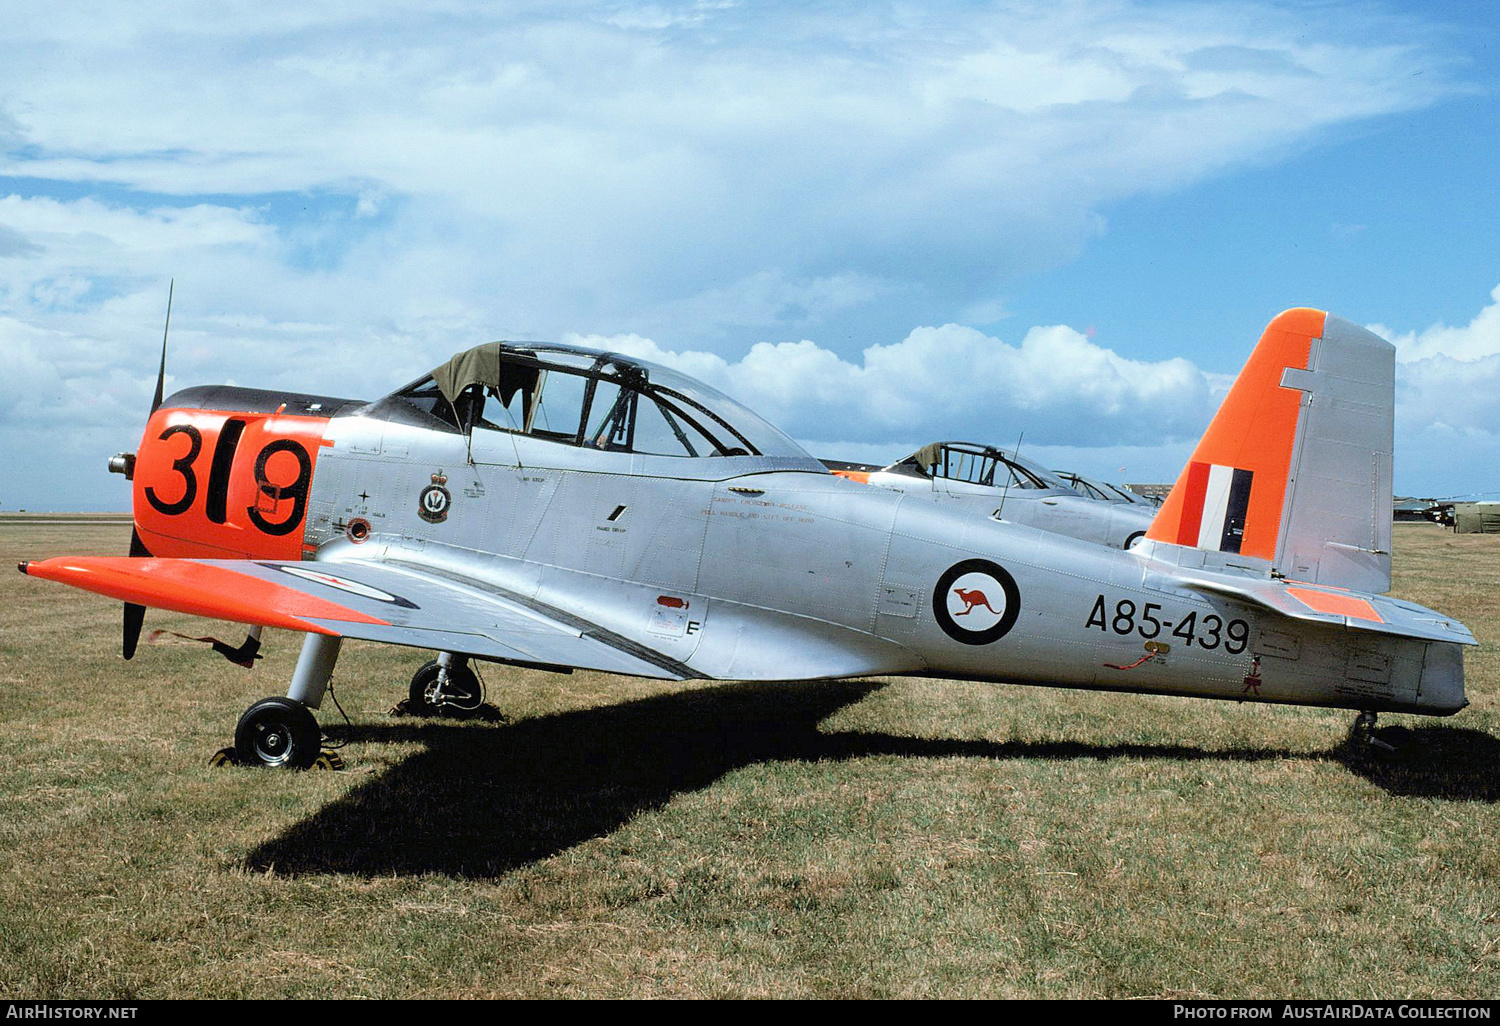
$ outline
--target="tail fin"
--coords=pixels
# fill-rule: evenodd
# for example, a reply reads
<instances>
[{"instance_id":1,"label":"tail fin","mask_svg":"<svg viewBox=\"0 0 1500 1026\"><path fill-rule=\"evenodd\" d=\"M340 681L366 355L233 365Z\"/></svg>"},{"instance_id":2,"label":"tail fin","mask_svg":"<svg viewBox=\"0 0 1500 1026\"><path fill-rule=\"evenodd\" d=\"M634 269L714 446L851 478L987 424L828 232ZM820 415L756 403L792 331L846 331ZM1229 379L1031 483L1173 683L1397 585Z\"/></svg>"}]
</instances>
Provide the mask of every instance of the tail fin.
<instances>
[{"instance_id":1,"label":"tail fin","mask_svg":"<svg viewBox=\"0 0 1500 1026\"><path fill-rule=\"evenodd\" d=\"M1264 560L1279 574L1296 580L1382 594L1390 588L1394 379L1394 346L1348 321L1311 309L1292 309L1272 320L1146 534L1152 541Z\"/></svg>"}]
</instances>

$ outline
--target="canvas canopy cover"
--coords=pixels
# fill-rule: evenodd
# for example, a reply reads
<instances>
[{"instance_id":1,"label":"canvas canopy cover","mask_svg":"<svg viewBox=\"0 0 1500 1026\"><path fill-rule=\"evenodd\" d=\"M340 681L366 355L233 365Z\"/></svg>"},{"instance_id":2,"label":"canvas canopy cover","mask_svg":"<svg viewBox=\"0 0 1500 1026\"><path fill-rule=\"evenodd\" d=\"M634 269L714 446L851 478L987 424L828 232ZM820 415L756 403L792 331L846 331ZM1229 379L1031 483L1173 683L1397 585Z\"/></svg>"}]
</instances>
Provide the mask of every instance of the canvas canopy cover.
<instances>
[{"instance_id":1,"label":"canvas canopy cover","mask_svg":"<svg viewBox=\"0 0 1500 1026\"><path fill-rule=\"evenodd\" d=\"M504 342L486 343L455 355L432 371L432 377L446 399L455 404L460 396L469 386L478 384L495 391L507 407L518 391L530 394L535 391L539 376L539 368L501 359L507 351L513 355L522 351L511 348Z\"/></svg>"}]
</instances>

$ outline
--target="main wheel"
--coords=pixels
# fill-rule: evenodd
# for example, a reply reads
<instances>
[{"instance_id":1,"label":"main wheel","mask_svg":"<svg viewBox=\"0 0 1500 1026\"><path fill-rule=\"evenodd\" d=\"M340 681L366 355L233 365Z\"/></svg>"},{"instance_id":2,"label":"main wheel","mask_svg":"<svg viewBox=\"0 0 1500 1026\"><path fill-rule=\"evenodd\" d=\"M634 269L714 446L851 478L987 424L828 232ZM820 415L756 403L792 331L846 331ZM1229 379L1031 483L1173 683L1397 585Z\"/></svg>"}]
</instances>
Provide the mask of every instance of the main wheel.
<instances>
[{"instance_id":1,"label":"main wheel","mask_svg":"<svg viewBox=\"0 0 1500 1026\"><path fill-rule=\"evenodd\" d=\"M235 753L239 764L306 769L314 764L321 752L321 731L313 714L301 703L285 697L270 697L254 704L240 717L235 734Z\"/></svg>"},{"instance_id":2,"label":"main wheel","mask_svg":"<svg viewBox=\"0 0 1500 1026\"><path fill-rule=\"evenodd\" d=\"M439 665L434 659L422 666L414 675L410 684L407 711L412 715L433 716L444 715L458 717L467 716L478 710L482 700L480 683L475 673L467 663L450 668L443 700L436 704L428 701L427 692L437 680Z\"/></svg>"}]
</instances>

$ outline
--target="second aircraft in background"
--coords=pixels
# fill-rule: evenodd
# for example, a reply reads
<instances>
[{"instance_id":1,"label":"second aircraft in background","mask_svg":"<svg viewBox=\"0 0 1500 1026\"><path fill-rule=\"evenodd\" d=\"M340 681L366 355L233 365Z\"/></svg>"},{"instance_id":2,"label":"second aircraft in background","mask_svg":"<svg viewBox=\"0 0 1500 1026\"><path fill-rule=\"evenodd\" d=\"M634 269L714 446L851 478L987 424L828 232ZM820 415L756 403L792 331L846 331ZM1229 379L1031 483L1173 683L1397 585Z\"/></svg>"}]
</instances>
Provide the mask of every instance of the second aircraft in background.
<instances>
[{"instance_id":1,"label":"second aircraft in background","mask_svg":"<svg viewBox=\"0 0 1500 1026\"><path fill-rule=\"evenodd\" d=\"M1145 535L1154 517L1155 507L1118 501L1101 501L1078 493L1060 475L1016 454L978 443L950 441L933 443L884 468L868 471L830 463L836 474L869 484L932 498L946 505L971 508L979 514L1113 547L1128 548Z\"/></svg>"}]
</instances>

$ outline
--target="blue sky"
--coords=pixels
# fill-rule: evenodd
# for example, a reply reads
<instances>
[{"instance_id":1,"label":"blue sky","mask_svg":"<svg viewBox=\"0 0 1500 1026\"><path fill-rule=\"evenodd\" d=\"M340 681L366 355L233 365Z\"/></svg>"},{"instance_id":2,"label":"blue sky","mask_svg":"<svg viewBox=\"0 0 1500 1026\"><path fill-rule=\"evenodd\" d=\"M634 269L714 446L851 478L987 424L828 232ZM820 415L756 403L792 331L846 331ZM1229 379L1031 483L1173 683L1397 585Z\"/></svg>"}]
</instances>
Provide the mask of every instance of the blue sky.
<instances>
[{"instance_id":1,"label":"blue sky","mask_svg":"<svg viewBox=\"0 0 1500 1026\"><path fill-rule=\"evenodd\" d=\"M939 437L1013 443L1052 464L1111 479L1172 480L1265 322L1286 306L1315 305L1376 329L1398 345L1397 490L1430 495L1500 493L1500 119L1495 68L1500 21L1485 4L853 3L286 3L10 2L0 50L0 488L0 509L125 509L128 486L103 470L110 453L135 449L152 391L168 278L177 279L168 387L217 382L373 398L419 375L453 351L496 337L572 341L628 350L688 369L749 403L821 455L883 462Z\"/></svg>"}]
</instances>

